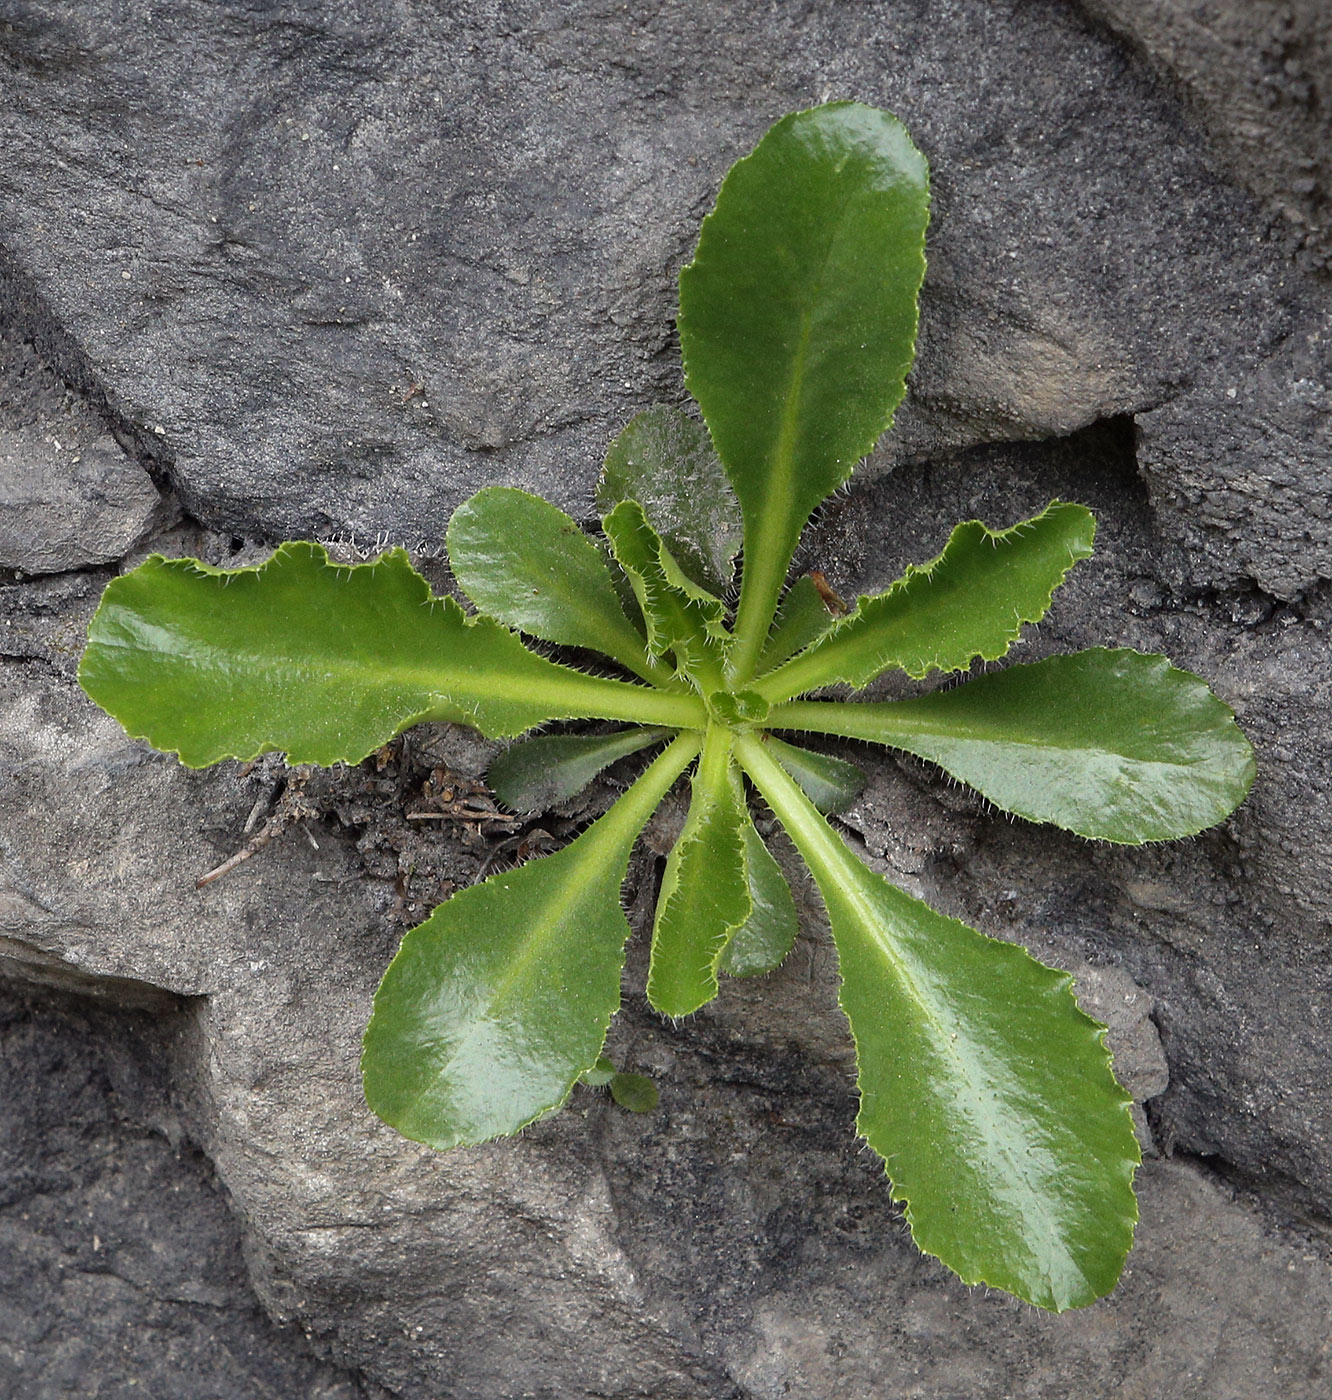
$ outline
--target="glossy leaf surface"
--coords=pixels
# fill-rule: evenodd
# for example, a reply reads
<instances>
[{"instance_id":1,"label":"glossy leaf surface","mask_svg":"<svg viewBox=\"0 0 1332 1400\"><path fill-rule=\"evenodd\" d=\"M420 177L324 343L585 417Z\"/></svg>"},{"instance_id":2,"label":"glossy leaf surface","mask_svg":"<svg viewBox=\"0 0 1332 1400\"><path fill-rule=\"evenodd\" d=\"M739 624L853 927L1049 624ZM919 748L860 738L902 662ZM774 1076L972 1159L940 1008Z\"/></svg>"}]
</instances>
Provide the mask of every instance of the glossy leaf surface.
<instances>
[{"instance_id":1,"label":"glossy leaf surface","mask_svg":"<svg viewBox=\"0 0 1332 1400\"><path fill-rule=\"evenodd\" d=\"M741 682L752 676L797 539L814 507L844 481L889 425L913 358L928 209L928 166L900 123L885 112L853 103L833 103L783 118L726 176L713 211L704 222L694 260L681 274L679 323L687 386L699 405L743 510L745 562L734 665Z\"/></svg>"},{"instance_id":2,"label":"glossy leaf surface","mask_svg":"<svg viewBox=\"0 0 1332 1400\"><path fill-rule=\"evenodd\" d=\"M836 757L787 743L770 735L766 742L770 754L799 785L805 794L821 812L826 814L844 811L859 795L865 784L865 775L853 764Z\"/></svg>"},{"instance_id":3,"label":"glossy leaf surface","mask_svg":"<svg viewBox=\"0 0 1332 1400\"><path fill-rule=\"evenodd\" d=\"M623 610L602 552L568 515L540 497L509 487L487 487L473 495L453 513L447 532L450 566L460 586L480 611L520 631L549 642L594 649L612 657L642 676L653 678L641 637Z\"/></svg>"},{"instance_id":4,"label":"glossy leaf surface","mask_svg":"<svg viewBox=\"0 0 1332 1400\"><path fill-rule=\"evenodd\" d=\"M673 1018L690 1014L718 995L717 963L734 929L745 922L751 911L742 811L736 784L732 781L729 742L724 734L710 729L693 781L690 806L684 827L667 860L658 899L647 985L648 1002L658 1011Z\"/></svg>"},{"instance_id":5,"label":"glossy leaf surface","mask_svg":"<svg viewBox=\"0 0 1332 1400\"><path fill-rule=\"evenodd\" d=\"M1173 667L1166 658L1123 649L1093 649L983 675L954 689L907 701L850 705L797 702L775 711L773 722L871 740L911 752L936 763L1004 810L1094 838L1130 844L1188 836L1220 822L1244 799L1254 778L1253 751L1228 708L1198 677Z\"/></svg>"},{"instance_id":6,"label":"glossy leaf surface","mask_svg":"<svg viewBox=\"0 0 1332 1400\"><path fill-rule=\"evenodd\" d=\"M812 870L828 911L842 975L840 999L856 1042L860 1099L857 1129L884 1160L895 1193L904 1203L915 1242L969 1283L988 1283L1055 1311L1090 1303L1114 1287L1131 1244L1137 1211L1131 1180L1140 1155L1128 1112L1130 1099L1113 1077L1101 1027L1076 1006L1069 976L1044 966L1017 946L991 939L913 898L861 864L758 742L737 742L740 757Z\"/></svg>"},{"instance_id":7,"label":"glossy leaf surface","mask_svg":"<svg viewBox=\"0 0 1332 1400\"><path fill-rule=\"evenodd\" d=\"M741 539L740 508L705 427L679 409L659 404L634 416L609 448L595 499L603 516L624 500L638 501L650 523L689 578L715 594L729 588Z\"/></svg>"},{"instance_id":8,"label":"glossy leaf surface","mask_svg":"<svg viewBox=\"0 0 1332 1400\"><path fill-rule=\"evenodd\" d=\"M508 737L550 719L590 715L655 724L699 724L702 706L692 698L580 673L529 652L515 635L490 619L468 619L454 600L434 597L403 551L392 551L373 564L333 566L321 546L299 542L285 545L260 568L225 571L156 556L109 585L91 627L79 678L86 692L131 732L196 768L230 757L248 759L268 750L285 750L292 763L356 762L412 723L425 719L461 720L495 737Z\"/></svg>"},{"instance_id":9,"label":"glossy leaf surface","mask_svg":"<svg viewBox=\"0 0 1332 1400\"><path fill-rule=\"evenodd\" d=\"M682 737L665 750L615 806L563 850L500 873L455 895L407 935L381 983L365 1038L363 1070L367 1102L381 1118L409 1138L439 1148L471 1144L516 1131L565 1099L577 1080L597 1065L609 1022L620 1001L620 976L629 928L619 903L631 847L645 821L696 751L696 741Z\"/></svg>"},{"instance_id":10,"label":"glossy leaf surface","mask_svg":"<svg viewBox=\"0 0 1332 1400\"><path fill-rule=\"evenodd\" d=\"M545 812L575 797L612 763L668 738L669 730L633 728L603 735L539 735L521 740L497 756L487 771L486 782L505 805L517 812Z\"/></svg>"},{"instance_id":11,"label":"glossy leaf surface","mask_svg":"<svg viewBox=\"0 0 1332 1400\"><path fill-rule=\"evenodd\" d=\"M780 867L757 830L741 794L741 812L751 910L748 918L731 933L718 963L719 970L727 975L741 977L763 975L776 969L790 953L798 933L798 917L790 889Z\"/></svg>"},{"instance_id":12,"label":"glossy leaf surface","mask_svg":"<svg viewBox=\"0 0 1332 1400\"><path fill-rule=\"evenodd\" d=\"M1095 525L1093 515L1084 507L1055 501L1037 516L997 533L976 520L957 525L941 555L924 565L912 567L884 593L860 598L854 611L835 625L816 645L755 684L755 688L774 702L839 681L861 688L891 666L919 679L936 670L948 672L966 669L975 659L999 660L1019 636L1024 625L1041 619L1072 565L1091 554Z\"/></svg>"}]
</instances>

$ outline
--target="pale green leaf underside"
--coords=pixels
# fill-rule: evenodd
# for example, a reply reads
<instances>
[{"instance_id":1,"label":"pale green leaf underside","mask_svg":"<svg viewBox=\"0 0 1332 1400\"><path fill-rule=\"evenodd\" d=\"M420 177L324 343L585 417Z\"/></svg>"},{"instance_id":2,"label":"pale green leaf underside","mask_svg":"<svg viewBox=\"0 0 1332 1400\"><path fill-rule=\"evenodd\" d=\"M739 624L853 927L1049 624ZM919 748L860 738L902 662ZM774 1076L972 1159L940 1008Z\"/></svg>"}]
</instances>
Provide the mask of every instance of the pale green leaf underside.
<instances>
[{"instance_id":1,"label":"pale green leaf underside","mask_svg":"<svg viewBox=\"0 0 1332 1400\"><path fill-rule=\"evenodd\" d=\"M505 805L518 812L545 812L579 795L607 766L669 737L669 730L633 728L602 735L539 735L521 740L497 756L487 771L486 782Z\"/></svg>"},{"instance_id":2,"label":"pale green leaf underside","mask_svg":"<svg viewBox=\"0 0 1332 1400\"><path fill-rule=\"evenodd\" d=\"M840 998L856 1041L861 1102L857 1127L884 1162L918 1245L970 1283L990 1283L1049 1310L1088 1304L1114 1287L1131 1244L1137 1211L1131 1181L1140 1156L1128 1113L1130 1099L1113 1077L1101 1027L1077 1008L1067 975L1045 967L1015 945L999 942L929 908L862 865L757 741L737 743L738 755L809 864L828 910L842 974Z\"/></svg>"},{"instance_id":3,"label":"pale green leaf underside","mask_svg":"<svg viewBox=\"0 0 1332 1400\"><path fill-rule=\"evenodd\" d=\"M929 198L927 164L898 120L884 112L854 103L833 103L779 120L750 155L731 168L701 232L695 259L681 273L679 327L688 389L697 400L743 511L745 562L734 665L742 683L753 673L797 539L813 509L844 481L889 425L913 357Z\"/></svg>"},{"instance_id":4,"label":"pale green leaf underside","mask_svg":"<svg viewBox=\"0 0 1332 1400\"><path fill-rule=\"evenodd\" d=\"M510 487L487 487L473 495L453 513L447 532L450 565L458 583L480 611L516 629L549 642L598 650L648 679L654 678L639 634L625 614L601 550L568 515L544 499Z\"/></svg>"},{"instance_id":5,"label":"pale green leaf underside","mask_svg":"<svg viewBox=\"0 0 1332 1400\"><path fill-rule=\"evenodd\" d=\"M348 567L332 565L321 545L287 543L260 568L225 571L156 556L109 585L90 628L79 679L87 693L131 732L193 767L282 749L292 763L356 762L404 728L422 719L463 721L495 737L508 737L551 719L593 716L659 725L699 725L703 709L694 698L580 673L529 652L515 635L488 618L468 619L453 599L434 598L401 549L373 563Z\"/></svg>"},{"instance_id":6,"label":"pale green leaf underside","mask_svg":"<svg viewBox=\"0 0 1332 1400\"><path fill-rule=\"evenodd\" d=\"M460 891L405 937L380 986L364 1041L363 1072L367 1102L379 1116L405 1136L437 1148L473 1144L516 1131L565 1100L577 1080L597 1066L609 1021L619 1004L624 947L630 931L619 901L631 846L649 815L698 749L696 739L682 736L663 752L616 805L567 847Z\"/></svg>"},{"instance_id":7,"label":"pale green leaf underside","mask_svg":"<svg viewBox=\"0 0 1332 1400\"><path fill-rule=\"evenodd\" d=\"M798 933L798 917L790 889L780 867L757 830L746 805L741 805L741 812L751 910L748 918L730 934L718 963L718 970L730 976L743 977L762 975L777 969L790 952Z\"/></svg>"},{"instance_id":8,"label":"pale green leaf underside","mask_svg":"<svg viewBox=\"0 0 1332 1400\"><path fill-rule=\"evenodd\" d=\"M1227 706L1196 676L1173 667L1166 658L1122 649L1098 648L1005 669L931 695L906 701L850 705L808 701L783 706L773 712L773 724L864 739L908 751L934 762L1006 811L1097 839L1130 844L1188 836L1222 821L1246 796L1255 774L1253 751Z\"/></svg>"},{"instance_id":9,"label":"pale green leaf underside","mask_svg":"<svg viewBox=\"0 0 1332 1400\"><path fill-rule=\"evenodd\" d=\"M921 679L932 671L952 672L966 669L975 659L994 660L1004 656L1025 625L1044 617L1056 589L1076 562L1091 555L1095 524L1092 513L1080 505L1052 502L1041 514L997 533L976 520L957 525L942 553L925 565L913 566L884 593L860 598L854 610L791 662L756 681L754 688L774 702L841 681L861 688L891 667Z\"/></svg>"},{"instance_id":10,"label":"pale green leaf underside","mask_svg":"<svg viewBox=\"0 0 1332 1400\"><path fill-rule=\"evenodd\" d=\"M667 860L658 897L647 986L648 1002L661 1013L673 1017L689 1015L718 995L717 963L734 929L745 922L751 910L740 791L732 780L728 742L715 730L709 732L692 786L690 806L684 827Z\"/></svg>"},{"instance_id":11,"label":"pale green leaf underside","mask_svg":"<svg viewBox=\"0 0 1332 1400\"><path fill-rule=\"evenodd\" d=\"M729 588L741 539L740 508L704 425L676 408L659 404L633 417L608 449L595 500L602 516L624 500L638 501L646 518L687 575L700 586L715 593Z\"/></svg>"}]
</instances>

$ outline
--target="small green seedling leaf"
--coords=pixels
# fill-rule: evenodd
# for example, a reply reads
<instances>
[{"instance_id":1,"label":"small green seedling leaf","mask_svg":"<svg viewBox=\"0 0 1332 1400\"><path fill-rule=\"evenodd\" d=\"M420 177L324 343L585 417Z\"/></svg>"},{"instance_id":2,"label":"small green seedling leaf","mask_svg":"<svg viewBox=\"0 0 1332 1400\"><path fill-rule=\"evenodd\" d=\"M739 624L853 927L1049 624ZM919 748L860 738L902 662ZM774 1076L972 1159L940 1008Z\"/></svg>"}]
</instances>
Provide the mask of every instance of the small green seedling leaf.
<instances>
[{"instance_id":1,"label":"small green seedling leaf","mask_svg":"<svg viewBox=\"0 0 1332 1400\"><path fill-rule=\"evenodd\" d=\"M717 962L734 930L750 918L751 908L742 812L731 773L730 740L727 731L712 727L708 732L692 787L690 808L682 832L669 856L659 892L647 986L649 1004L665 1015L682 1018L717 996Z\"/></svg>"},{"instance_id":2,"label":"small green seedling leaf","mask_svg":"<svg viewBox=\"0 0 1332 1400\"><path fill-rule=\"evenodd\" d=\"M607 1087L618 1072L613 1063L607 1057L601 1056L593 1067L580 1076L580 1082L590 1087L596 1088Z\"/></svg>"},{"instance_id":3,"label":"small green seedling leaf","mask_svg":"<svg viewBox=\"0 0 1332 1400\"><path fill-rule=\"evenodd\" d=\"M633 1073L616 1072L608 1083L612 1099L620 1107L637 1114L644 1114L654 1111L659 1104L659 1093L656 1085L650 1077Z\"/></svg>"},{"instance_id":4,"label":"small green seedling leaf","mask_svg":"<svg viewBox=\"0 0 1332 1400\"><path fill-rule=\"evenodd\" d=\"M885 112L854 103L833 103L783 118L725 178L714 211L705 219L694 260L681 274L679 327L688 388L698 404L743 510L745 563L732 666L742 684L753 674L797 540L813 509L844 482L889 425L913 358L929 199L927 163L899 121Z\"/></svg>"},{"instance_id":5,"label":"small green seedling leaf","mask_svg":"<svg viewBox=\"0 0 1332 1400\"><path fill-rule=\"evenodd\" d=\"M381 984L365 1038L363 1072L367 1101L378 1115L405 1136L438 1148L473 1144L516 1131L564 1101L575 1083L597 1064L611 1017L619 1004L624 948L630 929L618 902L631 848L651 812L697 751L697 741L682 736L663 752L619 802L567 847L460 891L405 937Z\"/></svg>"},{"instance_id":6,"label":"small green seedling leaf","mask_svg":"<svg viewBox=\"0 0 1332 1400\"><path fill-rule=\"evenodd\" d=\"M704 425L678 409L660 404L632 418L608 450L595 501L603 517L623 500L637 500L649 522L689 578L704 589L720 594L730 587L741 538L740 508Z\"/></svg>"},{"instance_id":7,"label":"small green seedling leaf","mask_svg":"<svg viewBox=\"0 0 1332 1400\"><path fill-rule=\"evenodd\" d=\"M496 757L487 771L487 783L504 804L516 812L550 811L577 796L603 771L616 762L668 738L672 731L659 728L633 728L600 735L543 735L522 739Z\"/></svg>"},{"instance_id":8,"label":"small green seedling leaf","mask_svg":"<svg viewBox=\"0 0 1332 1400\"><path fill-rule=\"evenodd\" d=\"M821 686L844 682L862 688L891 666L919 679L934 671L964 671L976 658L992 661L1004 656L1025 625L1044 617L1054 593L1075 563L1090 556L1096 523L1086 507L1054 501L1039 515L997 533L976 520L956 526L943 552L924 566L913 566L884 593L861 598L852 612L837 623L812 647L754 684L773 703Z\"/></svg>"},{"instance_id":9,"label":"small green seedling leaf","mask_svg":"<svg viewBox=\"0 0 1332 1400\"><path fill-rule=\"evenodd\" d=\"M450 564L460 586L481 611L528 635L550 642L601 651L648 681L661 680L665 674L648 660L642 638L624 612L602 552L568 515L538 496L508 487L487 487L476 493L453 513L447 531Z\"/></svg>"},{"instance_id":10,"label":"small green seedling leaf","mask_svg":"<svg viewBox=\"0 0 1332 1400\"><path fill-rule=\"evenodd\" d=\"M517 636L488 618L468 619L454 600L432 598L427 584L398 549L367 565L333 566L319 545L291 542L256 569L216 570L190 560L151 559L109 585L92 623L79 677L86 692L131 732L193 767L282 749L292 763L357 762L410 724L426 719L464 721L493 737L509 737L550 719L594 715L655 725L699 724L703 709L696 699L575 671L526 650Z\"/></svg>"},{"instance_id":11,"label":"small green seedling leaf","mask_svg":"<svg viewBox=\"0 0 1332 1400\"><path fill-rule=\"evenodd\" d=\"M843 811L855 801L865 785L865 776L854 764L831 755L823 754L787 743L770 735L767 741L769 753L798 784L809 799L822 813L829 814Z\"/></svg>"},{"instance_id":12,"label":"small green seedling leaf","mask_svg":"<svg viewBox=\"0 0 1332 1400\"><path fill-rule=\"evenodd\" d=\"M1124 650L1092 649L983 675L954 689L907 701L851 705L797 702L775 711L773 723L860 738L902 749L934 762L1006 811L1097 839L1132 844L1190 836L1223 820L1246 796L1255 774L1253 751L1229 708L1196 676L1173 667L1166 658Z\"/></svg>"},{"instance_id":13,"label":"small green seedling leaf","mask_svg":"<svg viewBox=\"0 0 1332 1400\"><path fill-rule=\"evenodd\" d=\"M1130 1098L1113 1078L1103 1028L1077 1008L1068 975L1043 966L1019 947L987 937L900 891L857 859L759 742L745 737L736 742L741 760L810 866L828 911L842 975L840 999L856 1042L860 1098L858 1130L884 1161L917 1243L969 1283L989 1283L1055 1312L1092 1302L1115 1286L1132 1241L1137 1212L1131 1181L1141 1157L1129 1115Z\"/></svg>"}]
</instances>

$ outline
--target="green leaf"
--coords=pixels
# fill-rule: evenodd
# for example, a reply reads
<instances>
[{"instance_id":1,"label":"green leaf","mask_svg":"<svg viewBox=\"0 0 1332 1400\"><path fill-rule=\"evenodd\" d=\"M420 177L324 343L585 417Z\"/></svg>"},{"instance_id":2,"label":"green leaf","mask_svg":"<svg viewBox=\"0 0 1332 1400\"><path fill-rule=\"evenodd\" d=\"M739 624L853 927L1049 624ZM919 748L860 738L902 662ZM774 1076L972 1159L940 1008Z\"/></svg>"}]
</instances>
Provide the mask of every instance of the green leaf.
<instances>
[{"instance_id":1,"label":"green leaf","mask_svg":"<svg viewBox=\"0 0 1332 1400\"><path fill-rule=\"evenodd\" d=\"M649 815L697 751L697 740L683 735L661 754L615 806L563 850L493 876L453 896L406 937L382 980L365 1037L362 1067L367 1102L379 1116L405 1136L440 1149L480 1142L516 1131L564 1101L578 1079L596 1067L611 1016L619 1005L621 969L629 927L619 903L631 847Z\"/></svg>"},{"instance_id":2,"label":"green leaf","mask_svg":"<svg viewBox=\"0 0 1332 1400\"><path fill-rule=\"evenodd\" d=\"M729 638L725 625L726 610L722 601L692 582L677 566L636 502L627 500L616 506L602 521L617 560L628 576L646 622L648 651L655 659L670 651L675 655L677 673L690 678L705 694L721 688L722 664Z\"/></svg>"},{"instance_id":3,"label":"green leaf","mask_svg":"<svg viewBox=\"0 0 1332 1400\"><path fill-rule=\"evenodd\" d=\"M837 623L839 617L830 611L811 575L803 575L791 585L783 599L757 668L757 675L763 675L775 669L819 639Z\"/></svg>"},{"instance_id":4,"label":"green leaf","mask_svg":"<svg viewBox=\"0 0 1332 1400\"><path fill-rule=\"evenodd\" d=\"M761 724L769 715L771 707L765 699L752 690L712 692L707 698L710 709L719 721L731 727L751 726Z\"/></svg>"},{"instance_id":5,"label":"green leaf","mask_svg":"<svg viewBox=\"0 0 1332 1400\"><path fill-rule=\"evenodd\" d=\"M650 1113L658 1107L659 1097L657 1087L651 1078L638 1074L617 1072L609 1081L609 1090L615 1103L626 1110L639 1114Z\"/></svg>"},{"instance_id":6,"label":"green leaf","mask_svg":"<svg viewBox=\"0 0 1332 1400\"><path fill-rule=\"evenodd\" d=\"M720 593L730 586L741 538L741 522L738 504L704 425L677 409L659 404L634 416L609 448L595 498L600 512L607 515L621 500L634 499L687 576L706 589Z\"/></svg>"},{"instance_id":7,"label":"green leaf","mask_svg":"<svg viewBox=\"0 0 1332 1400\"><path fill-rule=\"evenodd\" d=\"M988 1283L1055 1312L1089 1303L1113 1289L1132 1241L1137 1211L1131 1181L1140 1156L1129 1115L1130 1099L1113 1077L1101 1027L1076 1006L1069 976L1042 965L1019 947L990 938L933 910L862 866L757 741L742 738L736 752L810 865L827 908L842 973L840 999L856 1042L860 1099L858 1129L884 1162L917 1244L969 1283Z\"/></svg>"},{"instance_id":8,"label":"green leaf","mask_svg":"<svg viewBox=\"0 0 1332 1400\"><path fill-rule=\"evenodd\" d=\"M853 803L864 787L865 778L860 769L851 763L833 756L795 746L769 735L766 740L770 754L799 785L805 794L822 813L835 813L843 811Z\"/></svg>"},{"instance_id":9,"label":"green leaf","mask_svg":"<svg viewBox=\"0 0 1332 1400\"><path fill-rule=\"evenodd\" d=\"M487 783L505 805L517 812L545 812L573 798L611 764L669 737L668 730L634 728L603 735L540 735L523 739L497 756L487 772Z\"/></svg>"},{"instance_id":10,"label":"green leaf","mask_svg":"<svg viewBox=\"0 0 1332 1400\"><path fill-rule=\"evenodd\" d=\"M954 689L906 701L871 704L791 703L773 712L772 724L861 738L911 752L936 763L1001 808L1031 820L1051 823L1087 837L1129 844L1188 836L1222 821L1243 799L1254 781L1253 750L1227 706L1198 677L1173 667L1166 657L1098 648L986 674Z\"/></svg>"},{"instance_id":11,"label":"green leaf","mask_svg":"<svg viewBox=\"0 0 1332 1400\"><path fill-rule=\"evenodd\" d=\"M692 786L690 808L681 834L668 857L658 897L647 986L648 1001L658 1012L675 1018L690 1014L718 995L717 962L733 930L748 918L751 908L742 829L743 815L731 775L730 736L724 729L709 728Z\"/></svg>"},{"instance_id":12,"label":"green leaf","mask_svg":"<svg viewBox=\"0 0 1332 1400\"><path fill-rule=\"evenodd\" d=\"M966 669L975 659L996 660L1004 655L1026 624L1043 618L1053 595L1073 565L1091 554L1096 521L1086 507L1055 501L1039 515L997 532L974 520L956 526L942 554L922 566L913 566L884 593L860 598L855 609L805 652L755 683L756 690L775 702L839 681L863 687L891 666L919 679L936 670L948 672Z\"/></svg>"},{"instance_id":13,"label":"green leaf","mask_svg":"<svg viewBox=\"0 0 1332 1400\"><path fill-rule=\"evenodd\" d=\"M700 728L704 709L694 697L579 673L527 651L517 636L487 618L468 619L453 599L436 599L399 549L370 564L333 566L320 545L287 543L259 568L230 571L155 556L109 585L90 627L79 678L86 692L129 731L196 768L230 757L248 759L269 750L285 750L292 763L356 762L414 722L426 719L464 721L495 737L510 736L553 718L592 717Z\"/></svg>"},{"instance_id":14,"label":"green leaf","mask_svg":"<svg viewBox=\"0 0 1332 1400\"><path fill-rule=\"evenodd\" d=\"M648 680L662 680L667 674L646 657L642 638L624 613L603 554L568 515L543 499L518 489L496 486L478 491L454 512L447 530L450 564L460 586L481 611L525 633L553 643L596 649Z\"/></svg>"},{"instance_id":15,"label":"green leaf","mask_svg":"<svg viewBox=\"0 0 1332 1400\"><path fill-rule=\"evenodd\" d=\"M606 1056L601 1056L597 1060L595 1065L580 1076L580 1082L590 1087L598 1088L607 1086L618 1072L613 1063Z\"/></svg>"},{"instance_id":16,"label":"green leaf","mask_svg":"<svg viewBox=\"0 0 1332 1400\"><path fill-rule=\"evenodd\" d=\"M784 875L756 828L747 807L742 805L742 823L751 909L749 917L730 935L718 963L718 970L730 976L743 977L763 975L776 969L789 954L798 933L798 918L791 892Z\"/></svg>"},{"instance_id":17,"label":"green leaf","mask_svg":"<svg viewBox=\"0 0 1332 1400\"><path fill-rule=\"evenodd\" d=\"M812 510L844 481L885 431L901 398L913 356L929 200L927 163L894 116L859 104L840 102L784 117L726 177L714 210L704 222L695 258L681 273L679 326L688 387L696 400L743 509L745 563L733 666L741 684L752 676L797 539Z\"/></svg>"}]
</instances>

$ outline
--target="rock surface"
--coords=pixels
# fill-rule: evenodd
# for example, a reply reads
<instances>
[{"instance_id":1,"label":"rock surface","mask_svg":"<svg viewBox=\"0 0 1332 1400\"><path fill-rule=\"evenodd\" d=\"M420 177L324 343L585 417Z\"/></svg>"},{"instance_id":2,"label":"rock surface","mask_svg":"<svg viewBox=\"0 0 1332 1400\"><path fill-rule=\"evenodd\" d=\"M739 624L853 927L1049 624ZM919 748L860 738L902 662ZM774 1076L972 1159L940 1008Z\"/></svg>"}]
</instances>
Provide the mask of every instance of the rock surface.
<instances>
[{"instance_id":1,"label":"rock surface","mask_svg":"<svg viewBox=\"0 0 1332 1400\"><path fill-rule=\"evenodd\" d=\"M1326 409L1332 288L1316 267L1318 199L1300 205L1300 239L1263 210L1288 177L1243 164L1209 88L1185 107L1177 96L1206 66L1162 38L1197 7L1086 5L1151 51L1149 63L1066 4L957 1L846 6L454 6L447 19L369 3L229 9L177 0L161 6L0 6L0 282L11 317L93 404L59 410L115 429L144 516L106 552L61 555L95 493L70 472L24 518L26 548L55 550L52 578L0 577L0 964L7 975L145 1008L173 999L173 1112L212 1161L244 1224L251 1277L268 1307L402 1397L869 1395L1319 1397L1327 1394L1332 1095L1325 1048L1332 871L1331 447ZM937 186L920 360L899 426L854 491L831 502L804 552L848 596L935 552L959 517L1005 524L1062 495L1098 510L1098 547L1021 655L1110 642L1169 652L1234 704L1261 757L1254 797L1227 825L1186 844L1123 851L996 819L918 764L868 756L872 782L846 822L890 875L950 911L1073 969L1111 1023L1161 1157L1144 1168L1140 1239L1121 1290L1088 1312L1055 1320L963 1288L911 1248L873 1159L855 1150L847 1042L817 915L786 968L670 1028L631 993L611 1049L659 1081L662 1110L637 1119L590 1091L516 1140L440 1157L402 1142L367 1115L354 1070L369 998L402 928L526 830L481 816L425 837L405 814L482 771L489 750L458 730L417 735L378 769L284 775L274 762L191 773L129 741L73 685L80 639L115 556L135 546L250 563L257 541L292 532L435 545L451 506L483 482L519 482L586 511L605 440L640 405L682 392L670 325L674 277L724 169L783 110L843 92L895 108L931 155ZM1241 5L1219 5L1216 37L1246 83ZM228 875L196 892L193 880L265 832L282 833ZM50 396L0 429L40 440L56 410ZM1276 108L1284 160L1312 139ZM653 885L645 853L625 893ZM9 383L38 372L8 351Z\"/></svg>"}]
</instances>

